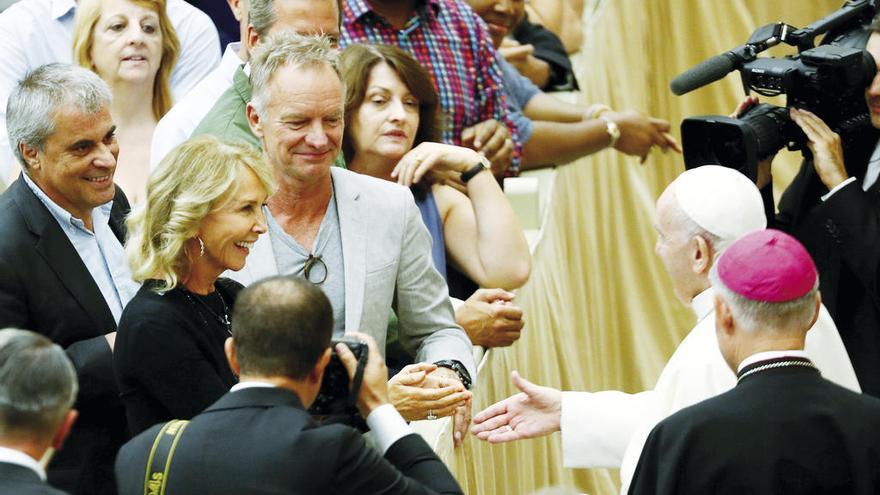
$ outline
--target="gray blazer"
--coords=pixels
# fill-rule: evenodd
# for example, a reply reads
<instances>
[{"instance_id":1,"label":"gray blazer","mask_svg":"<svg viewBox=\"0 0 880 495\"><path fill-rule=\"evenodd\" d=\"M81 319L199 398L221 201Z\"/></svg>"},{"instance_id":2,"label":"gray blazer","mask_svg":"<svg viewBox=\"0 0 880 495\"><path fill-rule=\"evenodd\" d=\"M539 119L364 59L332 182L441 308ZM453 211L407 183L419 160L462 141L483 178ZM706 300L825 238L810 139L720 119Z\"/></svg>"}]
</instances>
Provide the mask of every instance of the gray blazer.
<instances>
[{"instance_id":1,"label":"gray blazer","mask_svg":"<svg viewBox=\"0 0 880 495\"><path fill-rule=\"evenodd\" d=\"M389 313L393 306L398 316L400 341L404 348L420 362L434 362L447 359L458 360L466 367L472 378L476 379L476 367L469 338L456 323L445 280L434 267L431 257L431 239L409 190L396 184L333 166L331 171L336 197L343 251L345 278L345 328L349 331L358 331L372 336L384 353ZM279 273L269 235L262 235L252 248L244 268L238 272L227 271L224 275L246 285Z\"/></svg>"}]
</instances>

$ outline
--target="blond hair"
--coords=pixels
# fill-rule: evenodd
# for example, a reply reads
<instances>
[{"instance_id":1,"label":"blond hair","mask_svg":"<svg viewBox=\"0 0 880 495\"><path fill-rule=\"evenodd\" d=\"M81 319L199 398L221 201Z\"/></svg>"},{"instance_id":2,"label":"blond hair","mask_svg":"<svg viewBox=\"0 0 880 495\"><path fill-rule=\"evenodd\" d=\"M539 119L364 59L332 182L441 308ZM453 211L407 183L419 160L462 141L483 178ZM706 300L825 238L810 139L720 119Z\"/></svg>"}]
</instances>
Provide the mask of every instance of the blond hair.
<instances>
[{"instance_id":1,"label":"blond hair","mask_svg":"<svg viewBox=\"0 0 880 495\"><path fill-rule=\"evenodd\" d=\"M152 108L154 117L157 121L169 111L173 103L170 82L171 73L177 61L180 50L180 43L175 30L166 12L166 0L127 0L132 3L149 9L157 14L159 21L159 28L162 35L162 54L158 70L154 79ZM101 16L102 6L102 0L78 0L75 18L73 38L73 59L75 63L97 73L91 54L94 44L94 29Z\"/></svg>"},{"instance_id":2,"label":"blond hair","mask_svg":"<svg viewBox=\"0 0 880 495\"><path fill-rule=\"evenodd\" d=\"M149 279L161 280L156 290L163 293L176 287L180 277L190 273L191 262L185 251L186 242L195 236L203 220L213 211L222 206L220 199L235 192L246 167L253 171L269 195L274 191L274 181L271 169L260 154L250 146L225 143L213 136L206 135L190 139L173 149L160 163L158 168L149 178L146 190L146 201L127 218L129 236L126 246L126 254L132 270L133 279L139 282Z\"/></svg>"}]
</instances>

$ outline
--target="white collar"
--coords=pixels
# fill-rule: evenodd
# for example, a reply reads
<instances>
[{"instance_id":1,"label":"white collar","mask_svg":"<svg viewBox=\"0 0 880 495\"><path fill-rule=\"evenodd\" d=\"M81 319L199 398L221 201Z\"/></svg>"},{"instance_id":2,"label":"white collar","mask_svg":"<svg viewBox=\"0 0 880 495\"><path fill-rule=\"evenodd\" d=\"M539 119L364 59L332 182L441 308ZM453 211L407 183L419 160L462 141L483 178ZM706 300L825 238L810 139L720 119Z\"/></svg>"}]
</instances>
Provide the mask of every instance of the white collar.
<instances>
[{"instance_id":1,"label":"white collar","mask_svg":"<svg viewBox=\"0 0 880 495\"><path fill-rule=\"evenodd\" d=\"M76 4L75 0L52 0L51 13L52 17L57 20L63 17L72 11L76 9Z\"/></svg>"},{"instance_id":2,"label":"white collar","mask_svg":"<svg viewBox=\"0 0 880 495\"><path fill-rule=\"evenodd\" d=\"M233 392L249 388L278 388L274 385L266 382L256 381L244 381L246 382L241 382L231 387L230 391Z\"/></svg>"},{"instance_id":3,"label":"white collar","mask_svg":"<svg viewBox=\"0 0 880 495\"><path fill-rule=\"evenodd\" d=\"M31 469L44 481L46 481L46 475L45 471L38 461L21 451L5 447L0 447L0 462L18 465Z\"/></svg>"},{"instance_id":4,"label":"white collar","mask_svg":"<svg viewBox=\"0 0 880 495\"><path fill-rule=\"evenodd\" d=\"M711 314L714 309L714 290L710 287L709 287L694 297L691 301L691 306L699 321L701 321Z\"/></svg>"},{"instance_id":5,"label":"white collar","mask_svg":"<svg viewBox=\"0 0 880 495\"><path fill-rule=\"evenodd\" d=\"M237 60L239 65L247 63L241 59L239 53L241 48L242 42L231 42L227 44L224 53L224 57L228 55L231 59L233 56L235 60Z\"/></svg>"},{"instance_id":6,"label":"white collar","mask_svg":"<svg viewBox=\"0 0 880 495\"><path fill-rule=\"evenodd\" d=\"M738 366L737 373L741 372L746 366L753 364L757 362L786 357L809 358L806 352L802 350L786 350L782 351L767 351L754 354L744 359Z\"/></svg>"}]
</instances>

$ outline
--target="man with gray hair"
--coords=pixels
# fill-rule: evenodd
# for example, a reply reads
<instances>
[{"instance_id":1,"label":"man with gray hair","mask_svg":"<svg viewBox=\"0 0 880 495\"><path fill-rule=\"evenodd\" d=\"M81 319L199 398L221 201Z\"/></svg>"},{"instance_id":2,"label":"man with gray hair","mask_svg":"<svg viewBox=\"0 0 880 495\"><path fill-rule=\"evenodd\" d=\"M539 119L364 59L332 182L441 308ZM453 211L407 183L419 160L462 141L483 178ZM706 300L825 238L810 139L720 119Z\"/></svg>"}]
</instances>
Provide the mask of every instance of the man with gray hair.
<instances>
[{"instance_id":1,"label":"man with gray hair","mask_svg":"<svg viewBox=\"0 0 880 495\"><path fill-rule=\"evenodd\" d=\"M623 486L625 491L646 435L657 422L680 409L730 389L735 385L735 376L723 361L714 337L713 296L708 273L721 252L734 240L746 233L763 229L766 223L761 195L753 183L739 172L724 167L708 165L684 172L669 185L657 201L655 227L658 233L655 249L671 279L676 296L684 303L690 303L697 317L696 325L680 344L664 368L653 390L632 394L615 391L589 392L565 392L533 384L515 374L514 382L522 392L490 407L476 416L474 431L479 438L495 443L539 436L556 431L562 431L563 459L566 467L620 467ZM824 310L808 338L807 351L827 378L859 392L859 385L834 323Z\"/></svg>"},{"instance_id":2,"label":"man with gray hair","mask_svg":"<svg viewBox=\"0 0 880 495\"><path fill-rule=\"evenodd\" d=\"M265 159L274 169L279 188L264 208L269 232L252 246L245 268L229 275L246 285L273 274L297 274L318 285L328 295L334 310L335 336L355 330L372 336L384 351L388 316L393 307L398 317L400 342L434 386L429 389L414 387L394 388L397 405L407 420L432 419L455 412L456 444L462 439L469 420L470 393L465 390L476 372L471 343L455 320L444 279L434 267L430 252L430 237L408 188L332 166L340 151L344 126L344 90L338 67L338 53L329 38L280 33L264 41L252 55L251 83L253 96L246 109L250 127L261 140Z\"/></svg>"},{"instance_id":3,"label":"man with gray hair","mask_svg":"<svg viewBox=\"0 0 880 495\"><path fill-rule=\"evenodd\" d=\"M32 329L65 348L77 371L80 387L77 407L81 415L65 450L49 466L49 482L74 493L113 493L112 464L115 452L126 436L124 412L113 377L112 356L116 327L123 309L138 289L132 278L121 247L125 237L124 218L130 208L124 194L113 183L118 148L109 111L110 91L105 82L89 70L66 64L49 64L32 71L12 92L7 107L7 130L24 173L0 196L0 325Z\"/></svg>"},{"instance_id":4,"label":"man with gray hair","mask_svg":"<svg viewBox=\"0 0 880 495\"><path fill-rule=\"evenodd\" d=\"M302 35L326 35L336 44L339 34L339 5L336 0L251 0L246 36L243 42L249 54L270 35L283 32L290 32ZM232 86L223 93L195 129L192 135L210 134L218 137L225 141L236 141L249 144L258 149L261 145L260 139L251 132L246 112L247 104L251 98L251 89L248 80L251 70L251 64L246 64L238 68L232 78Z\"/></svg>"},{"instance_id":5,"label":"man with gray hair","mask_svg":"<svg viewBox=\"0 0 880 495\"><path fill-rule=\"evenodd\" d=\"M77 381L74 368L61 348L44 337L29 331L3 328L0 332L0 493L22 495L57 495L65 493L46 485L45 465L56 449L60 449L76 418L77 412L72 409L77 392Z\"/></svg>"},{"instance_id":6,"label":"man with gray hair","mask_svg":"<svg viewBox=\"0 0 880 495\"><path fill-rule=\"evenodd\" d=\"M726 493L779 494L804 493L877 494L880 487L880 400L864 394L857 394L822 378L819 367L804 350L807 332L820 315L819 281L816 267L806 250L796 239L778 230L760 230L738 239L720 258L711 271L717 343L728 369L736 372L737 382L732 390L682 410L660 422L648 437L629 493L652 495Z\"/></svg>"}]
</instances>

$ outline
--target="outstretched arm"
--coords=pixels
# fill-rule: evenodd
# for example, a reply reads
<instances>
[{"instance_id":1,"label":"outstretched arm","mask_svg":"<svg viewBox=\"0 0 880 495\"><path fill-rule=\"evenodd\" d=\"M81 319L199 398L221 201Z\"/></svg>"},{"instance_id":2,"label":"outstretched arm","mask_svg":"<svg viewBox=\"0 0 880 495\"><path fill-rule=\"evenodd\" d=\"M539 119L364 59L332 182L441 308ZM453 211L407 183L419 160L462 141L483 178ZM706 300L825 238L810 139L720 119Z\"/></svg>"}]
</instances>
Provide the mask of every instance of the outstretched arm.
<instances>
[{"instance_id":1,"label":"outstretched arm","mask_svg":"<svg viewBox=\"0 0 880 495\"><path fill-rule=\"evenodd\" d=\"M514 395L495 404L477 414L473 419L474 425L471 430L479 439L494 443L500 443L529 438L541 437L560 430L562 395L560 391L555 389L536 385L521 377L513 370L512 380L521 393Z\"/></svg>"},{"instance_id":2,"label":"outstretched arm","mask_svg":"<svg viewBox=\"0 0 880 495\"><path fill-rule=\"evenodd\" d=\"M584 120L577 122L558 122L533 120L533 133L523 148L523 169L532 169L557 164L564 164L607 148L611 143L611 138L607 129L609 120L620 130L620 135L613 147L624 154L641 157L643 162L654 145L664 151L672 149L680 153L680 148L675 138L669 134L670 127L667 121L646 116L634 111L625 112L605 112L600 119Z\"/></svg>"}]
</instances>

